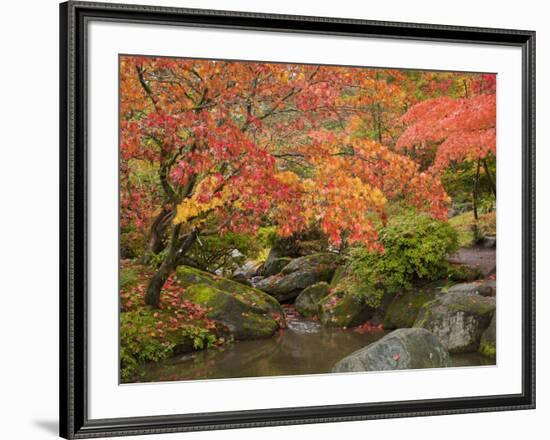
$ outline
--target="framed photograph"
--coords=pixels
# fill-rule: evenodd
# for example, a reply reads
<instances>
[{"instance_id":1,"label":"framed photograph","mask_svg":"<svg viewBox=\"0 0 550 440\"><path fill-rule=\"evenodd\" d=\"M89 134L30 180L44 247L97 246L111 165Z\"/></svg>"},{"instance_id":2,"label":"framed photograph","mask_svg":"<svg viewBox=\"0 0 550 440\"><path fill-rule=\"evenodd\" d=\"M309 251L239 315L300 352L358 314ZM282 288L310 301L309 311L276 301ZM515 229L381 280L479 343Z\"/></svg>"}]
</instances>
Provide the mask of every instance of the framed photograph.
<instances>
[{"instance_id":1,"label":"framed photograph","mask_svg":"<svg viewBox=\"0 0 550 440\"><path fill-rule=\"evenodd\" d=\"M60 5L60 150L61 232L60 433L65 439L524 409L535 408L535 32L529 31L79 2Z\"/></svg>"}]
</instances>

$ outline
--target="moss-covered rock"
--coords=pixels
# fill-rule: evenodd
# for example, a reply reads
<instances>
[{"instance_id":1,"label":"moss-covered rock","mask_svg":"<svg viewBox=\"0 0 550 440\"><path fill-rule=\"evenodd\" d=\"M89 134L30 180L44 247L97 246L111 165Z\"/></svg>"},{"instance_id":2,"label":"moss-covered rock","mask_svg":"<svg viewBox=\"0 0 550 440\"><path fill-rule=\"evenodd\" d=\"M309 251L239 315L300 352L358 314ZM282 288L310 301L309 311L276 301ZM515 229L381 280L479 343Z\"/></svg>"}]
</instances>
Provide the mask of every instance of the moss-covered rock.
<instances>
[{"instance_id":1,"label":"moss-covered rock","mask_svg":"<svg viewBox=\"0 0 550 440\"><path fill-rule=\"evenodd\" d=\"M320 300L329 294L329 284L323 281L311 286L303 290L298 296L295 301L295 308L302 316L309 317L317 316Z\"/></svg>"},{"instance_id":2,"label":"moss-covered rock","mask_svg":"<svg viewBox=\"0 0 550 440\"><path fill-rule=\"evenodd\" d=\"M496 357L496 315L495 315L487 329L483 333L480 340L479 351L480 353L493 359L497 358Z\"/></svg>"},{"instance_id":3,"label":"moss-covered rock","mask_svg":"<svg viewBox=\"0 0 550 440\"><path fill-rule=\"evenodd\" d=\"M292 261L292 258L288 257L281 257L272 259L265 263L263 270L263 275L267 277L280 273L282 269Z\"/></svg>"},{"instance_id":4,"label":"moss-covered rock","mask_svg":"<svg viewBox=\"0 0 550 440\"><path fill-rule=\"evenodd\" d=\"M456 282L470 282L478 279L483 276L483 271L479 267L466 265L457 263L449 263L448 276L449 279Z\"/></svg>"},{"instance_id":5,"label":"moss-covered rock","mask_svg":"<svg viewBox=\"0 0 550 440\"><path fill-rule=\"evenodd\" d=\"M233 294L237 299L245 303L254 311L258 313L276 313L284 316L281 306L273 297L258 289L237 282L226 278L216 276L198 269L187 266L180 266L176 271L176 277L182 286L187 287L197 284L204 284L215 287L220 290Z\"/></svg>"},{"instance_id":6,"label":"moss-covered rock","mask_svg":"<svg viewBox=\"0 0 550 440\"><path fill-rule=\"evenodd\" d=\"M341 261L339 255L328 253L320 253L294 259L284 267L280 273L266 278L257 283L257 288L267 292L281 302L295 298L302 290L321 281L329 282L332 278L336 269Z\"/></svg>"},{"instance_id":7,"label":"moss-covered rock","mask_svg":"<svg viewBox=\"0 0 550 440\"><path fill-rule=\"evenodd\" d=\"M490 323L496 308L495 298L483 297L479 295L459 292L439 295L436 299L427 303L421 308L414 326L428 329L438 338L449 352L472 352L478 350L481 336Z\"/></svg>"},{"instance_id":8,"label":"moss-covered rock","mask_svg":"<svg viewBox=\"0 0 550 440\"><path fill-rule=\"evenodd\" d=\"M483 296L492 296L494 291L493 288L494 281L487 281L483 280L475 282L467 283L462 283L451 286L448 290L448 293L458 293L475 294Z\"/></svg>"},{"instance_id":9,"label":"moss-covered rock","mask_svg":"<svg viewBox=\"0 0 550 440\"><path fill-rule=\"evenodd\" d=\"M189 266L180 266L176 271L177 280L186 288L186 296L193 302L208 308L207 316L226 327L231 335L237 339L251 339L271 336L285 321L283 309L275 298L259 290L228 279L216 276Z\"/></svg>"},{"instance_id":10,"label":"moss-covered rock","mask_svg":"<svg viewBox=\"0 0 550 440\"><path fill-rule=\"evenodd\" d=\"M381 339L351 354L338 362L333 368L333 372L381 371L386 370L416 369L446 367L450 366L450 357L448 352L434 335L425 329L415 328L395 330Z\"/></svg>"},{"instance_id":11,"label":"moss-covered rock","mask_svg":"<svg viewBox=\"0 0 550 440\"><path fill-rule=\"evenodd\" d=\"M396 295L388 307L385 314L383 324L385 329L408 328L412 327L417 317L420 310L424 304L434 299L437 293L436 288L427 287L402 292Z\"/></svg>"},{"instance_id":12,"label":"moss-covered rock","mask_svg":"<svg viewBox=\"0 0 550 440\"><path fill-rule=\"evenodd\" d=\"M279 327L279 324L275 316L270 315L268 312L260 313L252 307L249 301L243 301L241 296L236 295L231 292L221 290L211 285L204 284L194 284L188 287L186 291L187 297L193 302L202 305L208 309L207 316L211 319L223 324L228 329L229 333L239 340L260 338L272 336Z\"/></svg>"},{"instance_id":13,"label":"moss-covered rock","mask_svg":"<svg viewBox=\"0 0 550 440\"><path fill-rule=\"evenodd\" d=\"M323 298L319 303L318 315L320 320L323 325L333 327L346 327L355 326L363 323L372 318L376 310L365 303L363 298L355 295L342 292L335 292Z\"/></svg>"}]
</instances>

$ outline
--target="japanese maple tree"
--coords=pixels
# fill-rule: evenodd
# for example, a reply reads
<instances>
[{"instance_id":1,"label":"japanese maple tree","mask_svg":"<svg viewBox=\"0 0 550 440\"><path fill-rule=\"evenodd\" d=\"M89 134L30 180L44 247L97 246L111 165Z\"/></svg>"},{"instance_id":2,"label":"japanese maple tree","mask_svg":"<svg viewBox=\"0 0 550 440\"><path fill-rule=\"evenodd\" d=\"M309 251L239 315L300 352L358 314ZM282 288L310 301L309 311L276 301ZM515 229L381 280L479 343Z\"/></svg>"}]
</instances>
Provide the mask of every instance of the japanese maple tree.
<instances>
[{"instance_id":1,"label":"japanese maple tree","mask_svg":"<svg viewBox=\"0 0 550 440\"><path fill-rule=\"evenodd\" d=\"M276 225L279 236L288 236L316 224L335 246L346 243L359 243L374 251L381 250L373 218L385 219L386 200L394 198L404 201L439 218L445 218L448 198L437 176L430 172L421 172L418 165L405 155L390 150L375 140L354 139L348 135L350 117L358 107L357 101L341 99L349 90L350 68L319 66L124 56L120 63L121 160L123 173L138 161L147 162L147 169L155 170L153 194L146 197L141 193L139 184L123 176L121 217L141 228L149 228L149 247L154 253L164 248L165 256L147 288L146 304L159 306L160 291L171 273L201 236L228 232L255 233L265 219Z\"/></svg>"},{"instance_id":2,"label":"japanese maple tree","mask_svg":"<svg viewBox=\"0 0 550 440\"><path fill-rule=\"evenodd\" d=\"M488 156L496 156L496 76L487 74L471 80L470 87L465 86L465 92L463 97L457 98L446 96L424 100L413 106L402 116L401 120L407 127L398 140L397 147L406 148L427 148L431 145L436 145L436 153L432 168L434 172L439 173L447 168L451 163L474 162L477 168L473 191L475 212L475 205L477 193L476 188L481 166L483 166L495 197L496 189L495 180L490 170L486 160Z\"/></svg>"}]
</instances>

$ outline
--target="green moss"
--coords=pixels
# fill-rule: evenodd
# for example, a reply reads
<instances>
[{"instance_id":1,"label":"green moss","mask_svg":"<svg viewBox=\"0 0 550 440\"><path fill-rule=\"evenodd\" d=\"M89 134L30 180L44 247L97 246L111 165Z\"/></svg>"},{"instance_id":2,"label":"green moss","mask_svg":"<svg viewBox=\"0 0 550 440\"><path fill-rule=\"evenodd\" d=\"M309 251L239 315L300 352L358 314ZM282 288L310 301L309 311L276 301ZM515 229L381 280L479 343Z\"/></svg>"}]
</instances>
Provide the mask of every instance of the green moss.
<instances>
[{"instance_id":1,"label":"green moss","mask_svg":"<svg viewBox=\"0 0 550 440\"><path fill-rule=\"evenodd\" d=\"M210 285L204 284L196 284L191 286L187 289L186 294L193 302L209 307L213 307L217 305L221 302L219 298L223 298L223 292L216 288Z\"/></svg>"},{"instance_id":2,"label":"green moss","mask_svg":"<svg viewBox=\"0 0 550 440\"><path fill-rule=\"evenodd\" d=\"M264 265L263 275L267 277L270 276L275 275L281 272L285 266L287 266L293 259L289 257L279 257L266 262Z\"/></svg>"},{"instance_id":3,"label":"green moss","mask_svg":"<svg viewBox=\"0 0 550 440\"><path fill-rule=\"evenodd\" d=\"M384 328L390 329L399 328L408 328L412 327L423 305L434 299L436 293L435 289L426 288L403 292L397 295L388 307L384 317Z\"/></svg>"},{"instance_id":4,"label":"green moss","mask_svg":"<svg viewBox=\"0 0 550 440\"><path fill-rule=\"evenodd\" d=\"M176 271L176 275L178 280L183 286L188 288L194 285L200 284L213 287L216 289L233 294L234 297L261 312L269 312L282 313L280 306L276 299L257 289L242 284L226 278L218 277L212 274L187 266L180 266Z\"/></svg>"},{"instance_id":5,"label":"green moss","mask_svg":"<svg viewBox=\"0 0 550 440\"><path fill-rule=\"evenodd\" d=\"M374 314L374 309L366 304L363 299L354 295L341 293L336 293L328 296L322 299L319 304L319 318L323 325L338 327L346 327L358 325L368 320Z\"/></svg>"},{"instance_id":6,"label":"green moss","mask_svg":"<svg viewBox=\"0 0 550 440\"><path fill-rule=\"evenodd\" d=\"M187 287L186 294L190 301L197 303L207 308L207 316L227 328L228 333L232 335L237 339L252 339L270 336L279 328L279 321L284 321L284 313L280 307L276 310L264 311L259 310L256 306L251 305L241 299L243 295L237 295L230 292L221 290L213 286L205 284L197 284ZM250 301L249 297L246 301Z\"/></svg>"},{"instance_id":7,"label":"green moss","mask_svg":"<svg viewBox=\"0 0 550 440\"><path fill-rule=\"evenodd\" d=\"M480 341L479 352L484 355L493 359L497 358L496 357L496 316L494 316L488 328L483 333Z\"/></svg>"},{"instance_id":8,"label":"green moss","mask_svg":"<svg viewBox=\"0 0 550 440\"><path fill-rule=\"evenodd\" d=\"M487 298L476 295L454 295L453 301L447 301L447 306L451 312L457 313L461 312L466 313L474 312L481 316L494 313L495 307L495 303ZM446 294L450 296L454 294Z\"/></svg>"},{"instance_id":9,"label":"green moss","mask_svg":"<svg viewBox=\"0 0 550 440\"><path fill-rule=\"evenodd\" d=\"M496 357L496 345L483 340L481 340L479 348L479 352L484 355L493 359L497 358Z\"/></svg>"},{"instance_id":10,"label":"green moss","mask_svg":"<svg viewBox=\"0 0 550 440\"><path fill-rule=\"evenodd\" d=\"M262 315L254 314L249 314L243 321L242 330L243 335L247 335L254 336L254 338L270 337L279 327L276 321L268 317Z\"/></svg>"},{"instance_id":11,"label":"green moss","mask_svg":"<svg viewBox=\"0 0 550 440\"><path fill-rule=\"evenodd\" d=\"M302 316L309 317L317 316L320 301L329 294L329 285L325 282L319 282L303 290L296 299L295 304L296 309Z\"/></svg>"}]
</instances>

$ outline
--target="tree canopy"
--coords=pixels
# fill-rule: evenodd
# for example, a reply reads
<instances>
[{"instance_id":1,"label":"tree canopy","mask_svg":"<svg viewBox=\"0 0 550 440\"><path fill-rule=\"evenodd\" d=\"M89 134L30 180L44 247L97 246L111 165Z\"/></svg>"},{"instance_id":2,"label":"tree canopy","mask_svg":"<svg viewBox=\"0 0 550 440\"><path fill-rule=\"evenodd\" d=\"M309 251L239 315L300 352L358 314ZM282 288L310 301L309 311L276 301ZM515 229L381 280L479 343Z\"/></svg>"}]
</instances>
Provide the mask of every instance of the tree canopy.
<instances>
[{"instance_id":1,"label":"tree canopy","mask_svg":"<svg viewBox=\"0 0 550 440\"><path fill-rule=\"evenodd\" d=\"M494 75L478 75L468 79L469 89L461 97L458 91L465 75L409 72L387 69L368 69L344 67L131 56L122 56L120 62L121 224L149 237L146 244L153 253L165 250L166 254L148 289L147 302L154 305L158 304L160 289L180 259L201 235L235 232L255 234L263 224L274 225L281 238L316 226L333 246L362 245L372 252L384 250L377 236L378 225L386 222L389 204L396 203L407 205L441 220L446 218L449 198L440 179L441 172L451 163L481 159L495 152L495 108ZM417 152L435 145L437 152L428 167L422 165L411 152L412 147Z\"/></svg>"}]
</instances>

